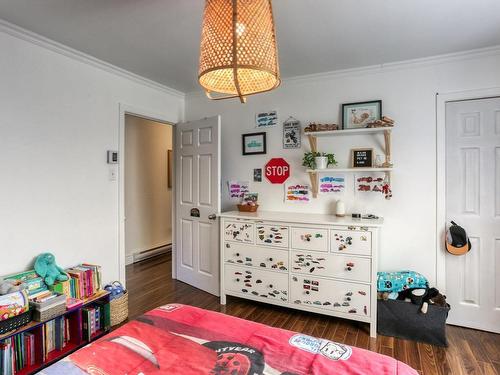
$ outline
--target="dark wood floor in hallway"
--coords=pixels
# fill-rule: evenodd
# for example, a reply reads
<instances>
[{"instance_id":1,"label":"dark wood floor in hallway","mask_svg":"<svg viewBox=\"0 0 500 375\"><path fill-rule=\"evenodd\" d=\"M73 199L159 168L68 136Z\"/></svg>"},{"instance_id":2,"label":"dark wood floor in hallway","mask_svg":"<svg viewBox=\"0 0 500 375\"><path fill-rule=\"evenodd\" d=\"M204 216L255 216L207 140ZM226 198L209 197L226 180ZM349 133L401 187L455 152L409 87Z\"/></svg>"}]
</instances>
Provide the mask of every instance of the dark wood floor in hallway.
<instances>
[{"instance_id":1,"label":"dark wood floor in hallway","mask_svg":"<svg viewBox=\"0 0 500 375\"><path fill-rule=\"evenodd\" d=\"M300 332L310 335L367 349L391 356L408 364L424 375L439 374L468 375L473 374L500 375L500 335L452 326L447 326L449 344L448 349L379 335L377 339L370 338L367 325L350 321L258 303L241 299L228 297L227 306L221 306L217 297L178 281L171 279L171 256L166 254L127 267L127 285L129 292L130 319L158 306L169 303L180 303L220 312L272 326Z\"/></svg>"}]
</instances>

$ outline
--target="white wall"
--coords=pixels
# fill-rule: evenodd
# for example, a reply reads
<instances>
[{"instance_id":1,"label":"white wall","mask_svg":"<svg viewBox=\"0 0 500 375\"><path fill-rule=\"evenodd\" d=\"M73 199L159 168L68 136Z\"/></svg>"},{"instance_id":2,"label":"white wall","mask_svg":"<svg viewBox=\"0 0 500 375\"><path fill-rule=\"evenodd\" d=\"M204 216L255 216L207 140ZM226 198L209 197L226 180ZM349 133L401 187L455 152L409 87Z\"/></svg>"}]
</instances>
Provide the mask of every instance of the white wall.
<instances>
[{"instance_id":1,"label":"white wall","mask_svg":"<svg viewBox=\"0 0 500 375\"><path fill-rule=\"evenodd\" d=\"M127 114L125 122L125 212L125 250L128 264L133 261L133 255L146 250L170 244L172 237L172 189L168 187L167 151L172 149L172 126L159 123Z\"/></svg>"},{"instance_id":2,"label":"white wall","mask_svg":"<svg viewBox=\"0 0 500 375\"><path fill-rule=\"evenodd\" d=\"M157 113L173 122L183 119L184 98L167 89L121 72L115 73L113 69L91 59L69 57L75 54L56 46L48 43L49 48L42 47L37 39L31 44L32 35L14 32L0 28L0 146L0 275L21 271L31 266L34 257L42 251L54 252L59 265L70 266L83 261L102 264L105 281L118 279L119 273L119 221L118 217L119 197L118 181L109 181L109 167L106 163L106 150L117 150L119 145L119 103L125 104Z\"/></svg>"},{"instance_id":3,"label":"white wall","mask_svg":"<svg viewBox=\"0 0 500 375\"><path fill-rule=\"evenodd\" d=\"M293 179L308 184L308 177L301 166L302 153L309 150L308 140L303 137L303 147L299 150L282 150L282 125L267 130L268 153L262 156L241 156L241 134L255 131L254 118L256 112L278 109L281 123L291 115L301 121L303 126L311 122L339 122L340 104L375 99L383 100L383 112L397 121L393 134L393 200L385 201L382 196L355 196L351 174L347 191L342 197L349 211L368 212L384 216L386 221L383 232L379 270L412 269L422 273L434 284L436 276L436 93L440 93L500 86L500 50L472 55L468 54L447 58L422 60L418 62L394 64L390 66L341 72L288 80L276 91L248 98L248 104L242 105L237 100L213 102L198 93L188 94L186 102L186 120L192 120L217 114L222 114L222 171L224 191L224 210L234 209L234 204L228 201L226 180L231 179L252 180L252 168L262 168L271 157L284 157L291 165ZM334 197L320 197L308 206L288 205L283 204L283 186L265 182L259 183L250 182L252 190L258 192L262 210L279 210L323 213L333 212ZM334 152L342 165L347 165L350 148L371 146L370 139L357 136L319 140L319 150Z\"/></svg>"}]
</instances>

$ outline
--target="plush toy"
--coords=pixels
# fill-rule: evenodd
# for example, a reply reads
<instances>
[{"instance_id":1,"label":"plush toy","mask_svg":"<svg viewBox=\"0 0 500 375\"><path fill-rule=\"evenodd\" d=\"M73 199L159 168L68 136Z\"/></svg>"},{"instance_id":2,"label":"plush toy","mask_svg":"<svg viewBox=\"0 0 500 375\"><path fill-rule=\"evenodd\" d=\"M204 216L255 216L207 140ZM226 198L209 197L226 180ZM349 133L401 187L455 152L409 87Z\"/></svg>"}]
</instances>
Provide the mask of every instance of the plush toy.
<instances>
[{"instance_id":1,"label":"plush toy","mask_svg":"<svg viewBox=\"0 0 500 375\"><path fill-rule=\"evenodd\" d=\"M36 259L35 263L34 268L37 274L44 279L45 283L50 286L54 284L55 281L64 281L68 280L68 276L61 267L57 266L54 255L50 253L44 253L39 255Z\"/></svg>"},{"instance_id":2,"label":"plush toy","mask_svg":"<svg viewBox=\"0 0 500 375\"><path fill-rule=\"evenodd\" d=\"M27 286L22 282L18 280L8 279L6 280L0 281L0 295L4 295L12 293L21 291L27 289Z\"/></svg>"}]
</instances>

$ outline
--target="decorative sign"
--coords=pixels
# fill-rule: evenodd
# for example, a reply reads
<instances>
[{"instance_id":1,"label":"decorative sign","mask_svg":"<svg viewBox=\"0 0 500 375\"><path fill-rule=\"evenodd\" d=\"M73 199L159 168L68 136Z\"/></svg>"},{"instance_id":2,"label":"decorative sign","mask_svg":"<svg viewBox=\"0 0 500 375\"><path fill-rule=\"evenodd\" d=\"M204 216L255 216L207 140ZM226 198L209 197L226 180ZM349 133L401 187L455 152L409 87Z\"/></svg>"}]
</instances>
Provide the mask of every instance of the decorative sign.
<instances>
[{"instance_id":1,"label":"decorative sign","mask_svg":"<svg viewBox=\"0 0 500 375\"><path fill-rule=\"evenodd\" d=\"M242 155L249 155L266 154L266 132L261 132L259 133L251 133L242 135Z\"/></svg>"},{"instance_id":2,"label":"decorative sign","mask_svg":"<svg viewBox=\"0 0 500 375\"><path fill-rule=\"evenodd\" d=\"M363 173L365 174L355 175L355 186L356 192L375 192L382 193L384 184L384 175L380 173Z\"/></svg>"},{"instance_id":3,"label":"decorative sign","mask_svg":"<svg viewBox=\"0 0 500 375\"><path fill-rule=\"evenodd\" d=\"M301 131L300 122L292 117L291 116L288 120L283 123L283 148L286 149L301 148Z\"/></svg>"},{"instance_id":4,"label":"decorative sign","mask_svg":"<svg viewBox=\"0 0 500 375\"><path fill-rule=\"evenodd\" d=\"M191 217L195 217L199 218L200 216L200 212L198 208L192 208L190 211L190 215Z\"/></svg>"},{"instance_id":5,"label":"decorative sign","mask_svg":"<svg viewBox=\"0 0 500 375\"><path fill-rule=\"evenodd\" d=\"M373 167L373 149L353 149L351 150L352 156L352 167L355 168L369 168Z\"/></svg>"},{"instance_id":6,"label":"decorative sign","mask_svg":"<svg viewBox=\"0 0 500 375\"><path fill-rule=\"evenodd\" d=\"M272 158L265 166L265 175L268 180L274 184L282 184L289 178L290 174L290 167L288 163L282 158Z\"/></svg>"}]
</instances>

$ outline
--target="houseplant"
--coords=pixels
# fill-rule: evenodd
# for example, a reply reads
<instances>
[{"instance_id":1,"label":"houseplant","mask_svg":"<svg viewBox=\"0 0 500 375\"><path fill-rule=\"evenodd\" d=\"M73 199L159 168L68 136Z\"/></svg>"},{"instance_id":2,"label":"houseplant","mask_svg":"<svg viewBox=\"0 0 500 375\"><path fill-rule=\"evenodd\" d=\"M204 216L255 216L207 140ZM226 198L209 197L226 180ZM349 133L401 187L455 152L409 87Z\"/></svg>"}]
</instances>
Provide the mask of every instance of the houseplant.
<instances>
[{"instance_id":1,"label":"houseplant","mask_svg":"<svg viewBox=\"0 0 500 375\"><path fill-rule=\"evenodd\" d=\"M328 166L337 164L337 161L335 159L335 155L331 153L313 152L305 152L303 159L303 165L309 169L326 169Z\"/></svg>"}]
</instances>

